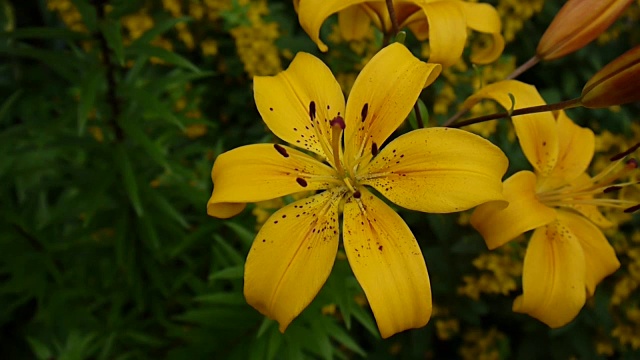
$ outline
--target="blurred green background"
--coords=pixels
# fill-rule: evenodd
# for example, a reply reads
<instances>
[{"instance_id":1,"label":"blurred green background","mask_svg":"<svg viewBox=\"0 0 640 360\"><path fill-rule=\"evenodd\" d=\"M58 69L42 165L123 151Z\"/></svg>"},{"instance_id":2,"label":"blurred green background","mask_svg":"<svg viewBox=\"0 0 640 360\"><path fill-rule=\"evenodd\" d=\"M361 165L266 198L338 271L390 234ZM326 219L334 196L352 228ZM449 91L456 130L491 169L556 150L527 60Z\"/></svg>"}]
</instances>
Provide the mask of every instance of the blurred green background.
<instances>
[{"instance_id":1,"label":"blurred green background","mask_svg":"<svg viewBox=\"0 0 640 360\"><path fill-rule=\"evenodd\" d=\"M575 321L554 331L534 319L511 312L511 303L519 291L525 239L489 253L480 236L467 226L468 214L430 215L398 209L420 242L430 272L435 312L428 326L381 340L370 310L344 256L339 254L331 277L311 306L282 335L275 324L246 304L242 294L243 263L256 231L267 215L292 198L257 204L234 219L224 221L206 216L206 203L212 191L210 171L217 154L243 144L276 141L261 120L253 102L252 76L273 75L284 69L298 51L312 52L326 61L347 93L359 69L381 46L381 35L373 30L366 40L350 43L341 40L333 18L323 27L323 34L332 51L322 55L301 28L290 0L116 0L112 1L62 0L18 1L0 0L0 333L0 359L296 359L300 358L337 359L451 359L555 359L640 358L640 223L637 217L610 214L620 226L607 233L622 263L621 269L603 282ZM441 124L479 84L497 81L534 54L537 42L561 4L542 0L491 0L501 15L507 46L501 59L491 66L473 67L463 60L445 71L436 84L422 94L429 125ZM519 78L538 87L548 103L578 96L585 81L611 59L640 42L640 1L636 1L598 41L563 59L539 65ZM640 140L639 104L602 110L570 110L569 116L598 133L595 168L603 166L608 156ZM500 146L511 158L510 172L528 167L506 120L471 127ZM406 43L419 57L425 47L409 35ZM500 110L490 103L473 111L477 114ZM399 132L412 129L412 118Z\"/></svg>"}]
</instances>

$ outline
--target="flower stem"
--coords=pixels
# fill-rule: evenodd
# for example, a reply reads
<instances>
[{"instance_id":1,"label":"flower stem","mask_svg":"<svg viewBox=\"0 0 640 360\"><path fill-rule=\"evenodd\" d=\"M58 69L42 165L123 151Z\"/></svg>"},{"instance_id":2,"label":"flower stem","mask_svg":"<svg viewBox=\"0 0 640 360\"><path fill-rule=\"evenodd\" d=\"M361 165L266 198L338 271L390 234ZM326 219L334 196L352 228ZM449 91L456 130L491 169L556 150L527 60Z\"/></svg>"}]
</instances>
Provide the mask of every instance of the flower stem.
<instances>
[{"instance_id":1,"label":"flower stem","mask_svg":"<svg viewBox=\"0 0 640 360\"><path fill-rule=\"evenodd\" d=\"M392 38L396 36L398 34L399 30L394 8L393 4L393 0L386 0L386 3L390 18L392 29L391 27L392 35L393 33Z\"/></svg>"},{"instance_id":2,"label":"flower stem","mask_svg":"<svg viewBox=\"0 0 640 360\"><path fill-rule=\"evenodd\" d=\"M492 114L470 119L454 124L449 125L447 126L457 128L493 120L504 118L510 118L514 116L544 112L560 110L572 108L580 106L580 98L573 99L553 104L536 106L518 109L510 113L505 112L501 113Z\"/></svg>"},{"instance_id":3,"label":"flower stem","mask_svg":"<svg viewBox=\"0 0 640 360\"><path fill-rule=\"evenodd\" d=\"M540 60L540 58L535 55L520 66L511 73L511 74L507 76L505 80L510 80L514 79L523 73L537 64Z\"/></svg>"},{"instance_id":4,"label":"flower stem","mask_svg":"<svg viewBox=\"0 0 640 360\"><path fill-rule=\"evenodd\" d=\"M537 56L533 56L533 57L516 69L504 79L506 80L510 80L514 79L523 73L537 64L541 60ZM467 104L469 105L461 109L444 123L443 126L448 127L454 123L461 117L468 112L471 107L476 104Z\"/></svg>"},{"instance_id":5,"label":"flower stem","mask_svg":"<svg viewBox=\"0 0 640 360\"><path fill-rule=\"evenodd\" d=\"M414 109L416 118L417 125L419 129L424 128L424 124L422 118L419 105L419 98L414 105Z\"/></svg>"}]
</instances>

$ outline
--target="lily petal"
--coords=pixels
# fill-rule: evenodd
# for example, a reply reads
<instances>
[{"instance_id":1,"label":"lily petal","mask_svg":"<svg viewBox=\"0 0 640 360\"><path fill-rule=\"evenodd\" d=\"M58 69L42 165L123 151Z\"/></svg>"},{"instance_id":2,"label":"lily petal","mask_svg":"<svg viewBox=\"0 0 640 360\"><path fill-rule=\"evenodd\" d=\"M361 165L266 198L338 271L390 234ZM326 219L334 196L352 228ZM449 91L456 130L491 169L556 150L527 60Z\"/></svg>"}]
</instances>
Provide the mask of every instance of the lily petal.
<instances>
[{"instance_id":1,"label":"lily petal","mask_svg":"<svg viewBox=\"0 0 640 360\"><path fill-rule=\"evenodd\" d=\"M551 112L521 115L513 117L513 124L523 152L531 164L541 176L549 176L557 161L559 145L557 128L555 118ZM508 110L512 108L517 109L546 104L535 87L516 80L505 80L486 86L467 99L463 105L464 108L470 108L480 100L486 98L495 100L504 108ZM512 94L515 100L515 107L510 98L508 94Z\"/></svg>"},{"instance_id":2,"label":"lily petal","mask_svg":"<svg viewBox=\"0 0 640 360\"><path fill-rule=\"evenodd\" d=\"M595 138L594 133L590 129L581 127L573 123L563 110L556 115L559 146L558 153L558 159L551 173L545 178L540 180L539 186L539 190L554 189L562 185L568 184L576 179L582 174L584 174L592 160L595 148Z\"/></svg>"},{"instance_id":3,"label":"lily petal","mask_svg":"<svg viewBox=\"0 0 640 360\"><path fill-rule=\"evenodd\" d=\"M429 63L438 63L445 67L455 64L460 58L463 52L467 36L467 25L465 15L460 6L459 2L445 1L438 1L440 2L420 3L420 4L427 18L429 30L429 40L430 52Z\"/></svg>"},{"instance_id":4,"label":"lily petal","mask_svg":"<svg viewBox=\"0 0 640 360\"><path fill-rule=\"evenodd\" d=\"M338 24L342 37L347 41L364 39L370 30L371 22L368 13L356 4L352 6L348 7L338 13Z\"/></svg>"},{"instance_id":5,"label":"lily petal","mask_svg":"<svg viewBox=\"0 0 640 360\"><path fill-rule=\"evenodd\" d=\"M501 21L497 10L491 5L484 3L459 2L459 4L465 15L467 26L473 30L490 35L492 39L491 43L487 46L481 47L474 46L472 50L471 61L478 64L487 64L496 60L502 53L505 43L504 38L500 35L501 29Z\"/></svg>"},{"instance_id":6,"label":"lily petal","mask_svg":"<svg viewBox=\"0 0 640 360\"><path fill-rule=\"evenodd\" d=\"M508 167L508 160L501 150L485 139L466 131L450 128L429 128L412 131L401 136L390 143L373 159L369 165L358 173L360 183L372 186L391 201L405 208L433 213L445 213L465 210L488 201L503 199L501 179Z\"/></svg>"},{"instance_id":7,"label":"lily petal","mask_svg":"<svg viewBox=\"0 0 640 360\"><path fill-rule=\"evenodd\" d=\"M353 85L347 104L345 120L346 124L345 133L345 157L349 170L357 164L349 163L364 156L364 164L372 157L372 146L380 148L383 143L397 128L405 119L413 107L422 89L434 82L441 70L441 66L437 64L427 64L414 57L404 45L395 43L384 48L373 57L358 76Z\"/></svg>"},{"instance_id":8,"label":"lily petal","mask_svg":"<svg viewBox=\"0 0 640 360\"><path fill-rule=\"evenodd\" d=\"M330 186L330 182L335 173L333 169L308 155L289 147L275 144L257 144L240 147L224 153L217 157L211 172L214 189L207 205L208 214L215 217L226 218L236 215L244 209L244 203L262 201L303 191L326 189Z\"/></svg>"},{"instance_id":9,"label":"lily petal","mask_svg":"<svg viewBox=\"0 0 640 360\"><path fill-rule=\"evenodd\" d=\"M374 314L382 337L387 338L394 334L408 329L421 327L427 324L432 310L430 283L424 259L417 241L406 224L397 213L362 186L360 199L348 198L344 206L343 234L345 250L350 264L357 279L364 291Z\"/></svg>"},{"instance_id":10,"label":"lily petal","mask_svg":"<svg viewBox=\"0 0 640 360\"><path fill-rule=\"evenodd\" d=\"M294 318L312 301L330 274L337 252L339 241L339 230L338 217L339 203L343 193L337 190L331 190L293 203L274 213L261 228L248 255L245 267L244 284L244 294L248 303L266 316L279 322L279 328L282 333Z\"/></svg>"},{"instance_id":11,"label":"lily petal","mask_svg":"<svg viewBox=\"0 0 640 360\"><path fill-rule=\"evenodd\" d=\"M383 0L300 0L298 7L298 15L301 26L322 52L326 52L328 49L327 45L319 38L320 33L320 29L327 18L333 14L343 10L351 6L368 2L381 1Z\"/></svg>"},{"instance_id":12,"label":"lily petal","mask_svg":"<svg viewBox=\"0 0 640 360\"><path fill-rule=\"evenodd\" d=\"M312 55L305 53L298 53L288 68L284 71L275 76L263 77L254 77L254 96L257 107L263 119L269 128L276 136L289 143L323 156L328 162L333 163L333 158L331 144L331 132L329 121L339 114L344 114L345 102L343 94L339 84L335 79L331 71L323 62ZM300 6L305 6L303 1Z\"/></svg>"},{"instance_id":13,"label":"lily petal","mask_svg":"<svg viewBox=\"0 0 640 360\"><path fill-rule=\"evenodd\" d=\"M483 237L489 249L494 249L517 237L525 232L550 223L556 219L556 211L538 201L536 194L536 175L529 171L519 171L504 182L503 187L504 198L509 202L506 208L501 203L491 202L480 205L474 211L470 219L471 224Z\"/></svg>"},{"instance_id":14,"label":"lily petal","mask_svg":"<svg viewBox=\"0 0 640 360\"><path fill-rule=\"evenodd\" d=\"M558 221L569 229L578 239L583 250L586 263L586 285L589 296L593 295L597 284L607 276L613 273L620 267L620 263L616 256L615 251L599 228L583 217L574 213L565 211L558 211Z\"/></svg>"},{"instance_id":15,"label":"lily petal","mask_svg":"<svg viewBox=\"0 0 640 360\"><path fill-rule=\"evenodd\" d=\"M529 243L524 260L523 279L523 294L516 299L513 305L513 310L517 312L526 313L538 319L553 328L564 326L575 318L584 305L586 299L585 282L585 274L586 270L585 257L579 241L573 233L562 223L556 221L535 231Z\"/></svg>"}]
</instances>

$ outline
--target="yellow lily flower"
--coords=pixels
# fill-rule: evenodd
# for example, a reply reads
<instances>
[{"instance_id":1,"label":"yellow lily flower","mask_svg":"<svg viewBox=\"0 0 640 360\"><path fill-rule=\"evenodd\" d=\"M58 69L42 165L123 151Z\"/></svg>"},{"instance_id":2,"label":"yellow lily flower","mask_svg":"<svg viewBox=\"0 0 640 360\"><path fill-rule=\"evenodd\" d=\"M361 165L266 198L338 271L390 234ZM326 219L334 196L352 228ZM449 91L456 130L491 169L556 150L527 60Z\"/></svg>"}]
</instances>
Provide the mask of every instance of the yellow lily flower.
<instances>
[{"instance_id":1,"label":"yellow lily flower","mask_svg":"<svg viewBox=\"0 0 640 360\"><path fill-rule=\"evenodd\" d=\"M245 267L244 292L247 302L265 315L278 321L281 332L312 301L329 275L337 253L339 241L338 213L343 212L343 243L348 260L373 310L381 335L385 338L403 330L424 326L431 315L431 293L427 269L419 245L408 227L397 213L367 188L372 187L392 202L409 209L438 213L461 211L488 201L502 199L501 179L508 165L505 155L495 146L483 138L461 130L442 128L421 129L404 134L383 147L386 140L405 119L423 88L433 82L441 71L440 65L421 62L402 45L395 43L377 53L357 77L346 105L340 86L324 63L310 54L298 53L286 71L274 77L254 77L254 94L259 113L272 132L286 142L320 156L324 161L287 145L259 144L245 146L220 154L211 170L214 189L207 206L208 215L226 219L241 212L245 204L312 190L319 193L294 202L275 212L260 229L249 253Z\"/></svg>"},{"instance_id":2,"label":"yellow lily flower","mask_svg":"<svg viewBox=\"0 0 640 360\"><path fill-rule=\"evenodd\" d=\"M471 57L472 63L485 64L495 61L501 54L504 48L504 40L501 34L501 22L497 11L489 4L467 2L456 0L411 0L409 1L393 1L398 25L400 29L407 27L413 32L417 39L423 41L429 38L430 52L429 62L450 66L457 62L462 55L467 37L467 28L490 35L493 39L487 47L474 47ZM338 23L343 37L348 40L362 39L372 23L384 33L390 34L392 27L385 0L293 0L302 27L323 52L329 49L319 37L320 29L325 20L334 13L338 13Z\"/></svg>"},{"instance_id":3,"label":"yellow lily flower","mask_svg":"<svg viewBox=\"0 0 640 360\"><path fill-rule=\"evenodd\" d=\"M630 202L599 197L604 193L616 190L631 183L614 184L618 179L627 175L638 166L635 161L624 162L624 156L615 159L607 169L592 178L586 172L594 153L595 142L592 130L575 125L564 112L518 115L513 118L514 127L523 151L535 171L519 171L504 182L504 195L509 204L506 208L501 204L488 203L476 208L469 222L481 233L489 249L494 249L530 230L534 230L525 255L523 274L523 294L514 301L513 310L531 315L551 327L560 327L574 319L601 280L618 269L620 265L613 249L600 229L611 225L598 210L599 205L636 211ZM513 105L508 93L514 95L516 108L543 105L544 101L533 86L513 80L488 85L467 101L477 101L482 98L491 98L507 109Z\"/></svg>"}]
</instances>

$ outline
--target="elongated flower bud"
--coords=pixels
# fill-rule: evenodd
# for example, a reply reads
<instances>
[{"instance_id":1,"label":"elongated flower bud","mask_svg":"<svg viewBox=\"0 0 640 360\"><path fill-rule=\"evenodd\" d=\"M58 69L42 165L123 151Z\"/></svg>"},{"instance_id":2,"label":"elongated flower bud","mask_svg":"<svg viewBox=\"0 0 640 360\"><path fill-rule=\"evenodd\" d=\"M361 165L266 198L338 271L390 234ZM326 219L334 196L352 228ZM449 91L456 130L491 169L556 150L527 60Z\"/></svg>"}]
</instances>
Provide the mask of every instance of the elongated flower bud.
<instances>
[{"instance_id":1,"label":"elongated flower bud","mask_svg":"<svg viewBox=\"0 0 640 360\"><path fill-rule=\"evenodd\" d=\"M624 104L637 101L640 101L640 46L637 46L623 54L608 64L593 76L586 84L583 89L580 102L584 106L590 108L598 108Z\"/></svg>"},{"instance_id":2,"label":"elongated flower bud","mask_svg":"<svg viewBox=\"0 0 640 360\"><path fill-rule=\"evenodd\" d=\"M559 58L578 50L588 44L606 30L634 0L569 0L561 9L543 35L538 45L536 52L538 57L543 60L550 60Z\"/></svg>"}]
</instances>

